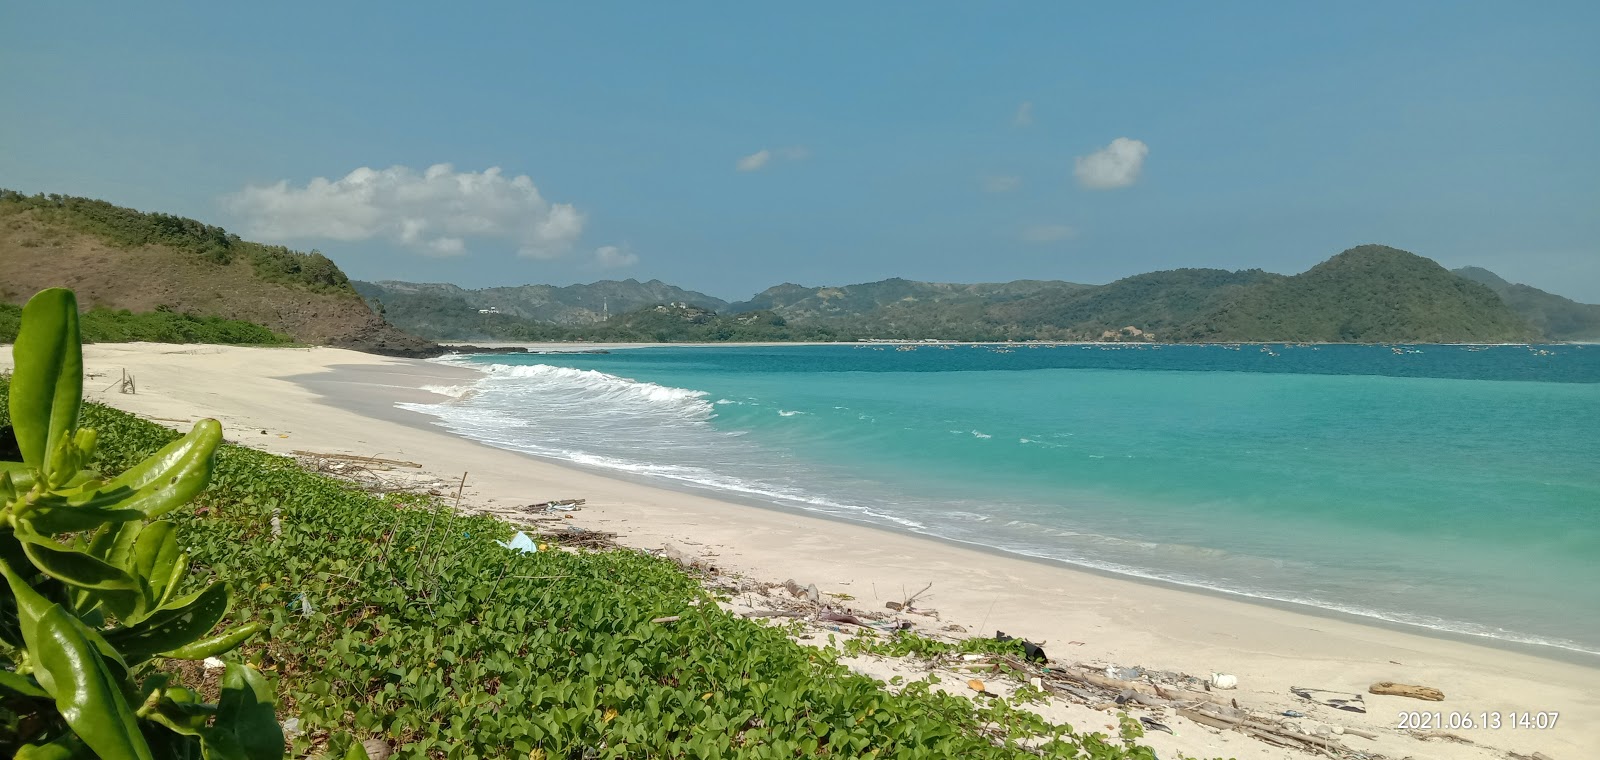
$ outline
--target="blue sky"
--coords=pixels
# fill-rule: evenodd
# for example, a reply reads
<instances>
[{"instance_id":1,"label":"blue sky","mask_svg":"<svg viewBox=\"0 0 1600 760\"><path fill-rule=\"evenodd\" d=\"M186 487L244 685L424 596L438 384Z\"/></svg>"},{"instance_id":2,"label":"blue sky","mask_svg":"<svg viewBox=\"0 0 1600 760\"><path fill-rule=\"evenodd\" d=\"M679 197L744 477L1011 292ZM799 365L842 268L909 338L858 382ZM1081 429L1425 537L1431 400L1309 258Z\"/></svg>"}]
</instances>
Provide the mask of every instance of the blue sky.
<instances>
[{"instance_id":1,"label":"blue sky","mask_svg":"<svg viewBox=\"0 0 1600 760\"><path fill-rule=\"evenodd\" d=\"M356 278L454 281L468 286L654 277L731 299L780 282L840 284L892 277L953 281L1049 278L1098 283L1147 270L1204 265L1297 272L1353 244L1390 243L1455 266L1475 264L1570 297L1600 301L1600 3L1120 3L712 4L708 3L440 4L7 3L0 17L0 187L91 196L220 223L255 238L326 251Z\"/></svg>"}]
</instances>

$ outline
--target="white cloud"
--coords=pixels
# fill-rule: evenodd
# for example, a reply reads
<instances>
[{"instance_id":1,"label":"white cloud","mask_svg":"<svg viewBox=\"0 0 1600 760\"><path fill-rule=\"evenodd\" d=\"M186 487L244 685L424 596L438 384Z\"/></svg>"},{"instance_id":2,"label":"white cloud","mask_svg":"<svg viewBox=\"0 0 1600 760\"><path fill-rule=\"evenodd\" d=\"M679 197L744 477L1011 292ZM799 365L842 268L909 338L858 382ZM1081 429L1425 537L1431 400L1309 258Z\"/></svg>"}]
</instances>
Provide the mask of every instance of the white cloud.
<instances>
[{"instance_id":1,"label":"white cloud","mask_svg":"<svg viewBox=\"0 0 1600 760\"><path fill-rule=\"evenodd\" d=\"M754 153L743 157L738 160L736 164L736 171L747 172L759 170L766 166L770 161L772 154L770 150L764 149Z\"/></svg>"},{"instance_id":2,"label":"white cloud","mask_svg":"<svg viewBox=\"0 0 1600 760\"><path fill-rule=\"evenodd\" d=\"M1014 117L1014 125L1021 127L1031 126L1033 123L1033 103L1030 101L1023 101L1018 107Z\"/></svg>"},{"instance_id":3,"label":"white cloud","mask_svg":"<svg viewBox=\"0 0 1600 760\"><path fill-rule=\"evenodd\" d=\"M466 253L468 239L512 240L521 255L547 259L563 255L583 232L584 216L570 204L553 204L544 199L527 175L506 178L496 166L481 172L458 172L449 164L436 164L421 172L401 165L379 170L362 166L337 181L319 177L300 188L283 181L263 186L249 186L222 199L227 210L243 218L249 236L272 240L312 239L355 240L384 239L431 255L454 256Z\"/></svg>"},{"instance_id":4,"label":"white cloud","mask_svg":"<svg viewBox=\"0 0 1600 760\"><path fill-rule=\"evenodd\" d=\"M1110 189L1130 186L1137 180L1148 152L1148 147L1143 141L1119 137L1103 148L1088 155L1076 157L1074 174L1082 186L1095 189Z\"/></svg>"},{"instance_id":5,"label":"white cloud","mask_svg":"<svg viewBox=\"0 0 1600 760\"><path fill-rule=\"evenodd\" d=\"M1031 226L1023 230L1021 234L1022 240L1033 243L1044 243L1055 242L1071 238L1076 236L1077 230L1071 226L1058 224L1043 224Z\"/></svg>"},{"instance_id":6,"label":"white cloud","mask_svg":"<svg viewBox=\"0 0 1600 760\"><path fill-rule=\"evenodd\" d=\"M595 250L594 257L598 265L607 269L617 269L629 267L637 263L639 259L637 255L626 249L616 246L604 246Z\"/></svg>"},{"instance_id":7,"label":"white cloud","mask_svg":"<svg viewBox=\"0 0 1600 760\"><path fill-rule=\"evenodd\" d=\"M738 159L735 166L736 170L742 172L751 172L761 170L770 164L774 158L778 158L789 161L800 161L809 158L810 152L807 147L800 145L792 145L778 148L774 150L764 149Z\"/></svg>"},{"instance_id":8,"label":"white cloud","mask_svg":"<svg viewBox=\"0 0 1600 760\"><path fill-rule=\"evenodd\" d=\"M1022 183L1022 177L1014 175L992 175L981 178L981 186L984 191L990 193L999 193L1012 191L1018 189Z\"/></svg>"}]
</instances>

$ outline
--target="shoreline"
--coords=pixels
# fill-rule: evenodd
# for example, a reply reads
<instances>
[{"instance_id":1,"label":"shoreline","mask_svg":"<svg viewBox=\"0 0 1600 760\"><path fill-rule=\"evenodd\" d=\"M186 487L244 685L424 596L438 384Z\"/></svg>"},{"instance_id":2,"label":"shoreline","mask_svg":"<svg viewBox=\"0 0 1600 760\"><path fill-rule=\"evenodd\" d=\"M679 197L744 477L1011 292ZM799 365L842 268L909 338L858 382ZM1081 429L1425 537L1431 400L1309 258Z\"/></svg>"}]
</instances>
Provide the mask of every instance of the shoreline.
<instances>
[{"instance_id":1,"label":"shoreline","mask_svg":"<svg viewBox=\"0 0 1600 760\"><path fill-rule=\"evenodd\" d=\"M988 544L929 533L887 523L877 523L773 502L756 496L680 481L628 472L501 447L448 432L424 411L394 407L392 421L431 433L448 435L481 447L526 457L557 467L635 484L641 487L664 490L772 513L882 532L1075 573L1085 573L1112 581L1132 583L1184 594L1195 594L1307 616L1384 629L1394 632L1483 647L1589 668L1600 668L1600 652L1567 647L1556 644L1518 640L1424 625L1310 603L1251 594L1246 592L1121 571L1060 558L1035 555ZM315 389L315 378L285 378ZM440 402L448 402L451 398L425 390ZM338 373L339 364L330 368Z\"/></svg>"},{"instance_id":2,"label":"shoreline","mask_svg":"<svg viewBox=\"0 0 1600 760\"><path fill-rule=\"evenodd\" d=\"M114 373L121 365L140 375L140 395L107 394L86 383L92 398L151 418L201 414L222 418L231 439L280 454L302 449L410 459L453 487L452 471L468 473L465 503L498 514L515 515L513 505L567 497L585 497L589 504L570 523L618 533L623 544L654 549L670 542L713 560L725 570L775 582L788 576L874 609L932 581L929 605L978 636L996 628L1043 643L1056 659L1239 675L1239 702L1315 714L1319 709L1286 693L1288 684L1361 692L1374 681L1391 680L1441 687L1450 698L1442 704L1391 697L1368 697L1368 714L1337 716L1407 745L1401 757L1503 757L1504 751L1545 751L1558 760L1600 744L1600 668L1561 659L1461 633L1462 638L1334 611L1145 579L945 539L767 506L619 477L617 473L536 458L457 437L430 423L427 415L394 407L394 402L444 400L421 385L471 382L477 370L421 361L388 359L332 349L285 349L105 344L85 348L87 370ZM1392 731L1396 711L1511 711L1562 710L1562 720L1553 731L1468 731L1471 748L1410 740Z\"/></svg>"}]
</instances>

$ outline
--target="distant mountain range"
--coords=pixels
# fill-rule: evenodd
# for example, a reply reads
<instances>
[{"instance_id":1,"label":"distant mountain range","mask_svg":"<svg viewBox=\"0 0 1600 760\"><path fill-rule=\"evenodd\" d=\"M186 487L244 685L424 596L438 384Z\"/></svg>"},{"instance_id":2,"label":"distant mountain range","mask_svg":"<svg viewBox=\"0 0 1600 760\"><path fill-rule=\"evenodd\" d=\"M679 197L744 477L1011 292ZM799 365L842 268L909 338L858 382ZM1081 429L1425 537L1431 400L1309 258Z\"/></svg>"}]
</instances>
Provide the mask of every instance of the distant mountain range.
<instances>
[{"instance_id":1,"label":"distant mountain range","mask_svg":"<svg viewBox=\"0 0 1600 760\"><path fill-rule=\"evenodd\" d=\"M777 285L737 304L654 280L626 280L560 287L541 285L468 289L449 284L350 281L334 262L316 251L304 253L243 240L218 227L171 215L140 212L93 199L0 192L0 302L19 303L44 286L72 286L85 306L144 313L160 311L244 321L300 341L402 355L431 355L442 350L430 340L752 341L881 339L1418 342L1497 342L1600 339L1600 306L1579 303L1472 268L1449 272L1431 260L1386 246L1366 245L1345 251L1299 275L1288 276L1256 270L1182 269L1136 275L1103 285L1037 280L972 284L933 283L896 279L842 286Z\"/></svg>"},{"instance_id":2,"label":"distant mountain range","mask_svg":"<svg viewBox=\"0 0 1600 760\"><path fill-rule=\"evenodd\" d=\"M476 290L395 282L356 283L357 289L398 325L439 340L723 340L737 332L742 340L858 339L1073 340L1396 342L1495 342L1588 339L1600 334L1600 306L1580 304L1522 285L1512 285L1480 268L1450 272L1429 259L1386 246L1367 245L1347 250L1301 274L1288 276L1256 270L1183 269L1140 274L1100 286L1040 280L974 284L927 283L897 278L855 285L814 287L785 283L736 304L655 281L611 281L559 288L536 286Z\"/></svg>"},{"instance_id":3,"label":"distant mountain range","mask_svg":"<svg viewBox=\"0 0 1600 760\"><path fill-rule=\"evenodd\" d=\"M1580 303L1524 284L1510 283L1489 270L1477 267L1464 267L1453 271L1458 275L1489 287L1511 308L1527 320L1544 335L1554 340L1571 341L1600 341L1600 305Z\"/></svg>"}]
</instances>

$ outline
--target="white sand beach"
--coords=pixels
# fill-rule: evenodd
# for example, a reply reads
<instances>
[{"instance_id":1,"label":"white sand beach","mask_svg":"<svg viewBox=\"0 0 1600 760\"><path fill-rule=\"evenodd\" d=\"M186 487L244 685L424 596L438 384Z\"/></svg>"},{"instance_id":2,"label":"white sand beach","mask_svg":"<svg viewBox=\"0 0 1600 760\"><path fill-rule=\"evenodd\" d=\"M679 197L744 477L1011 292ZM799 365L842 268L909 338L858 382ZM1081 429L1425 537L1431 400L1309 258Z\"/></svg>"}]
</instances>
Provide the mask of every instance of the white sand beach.
<instances>
[{"instance_id":1,"label":"white sand beach","mask_svg":"<svg viewBox=\"0 0 1600 760\"><path fill-rule=\"evenodd\" d=\"M1040 643L1056 661L1238 676L1239 688L1225 694L1252 708L1306 713L1306 720L1373 731L1378 738L1340 737L1348 747L1393 758L1504 758L1541 752L1553 760L1600 757L1600 667L1486 645L1130 580L839 521L727 501L608 476L462 440L433 426L429 417L394 407L397 401L444 401L421 386L470 384L474 370L424 361L391 359L334 349L280 349L142 344L103 344L86 346L86 396L176 428L206 415L223 421L229 440L286 455L298 450L384 457L422 464L422 479L457 483L466 472L463 507L513 514L522 505L569 497L588 500L568 523L618 533L625 544L653 550L671 544L715 561L721 571L774 581L790 579L854 598L845 604L874 610L932 583L921 605L938 610L940 624L958 624L974 634L991 635L996 629ZM1176 751L1201 757L1274 758L1306 756L1247 737L1174 718L1175 735L1151 734L1146 741L1168 759ZM1395 729L1403 711L1458 713L1559 711L1555 728L1458 729L1429 739ZM1444 691L1442 703L1368 694L1366 715L1331 710L1290 695L1291 685L1359 693L1378 680L1427 685ZM1091 729L1115 722L1110 714L1075 705L1052 715ZM136 395L109 388L124 368L137 379ZM2 351L0 365L10 366L10 350ZM560 351L601 347L563 345Z\"/></svg>"}]
</instances>

